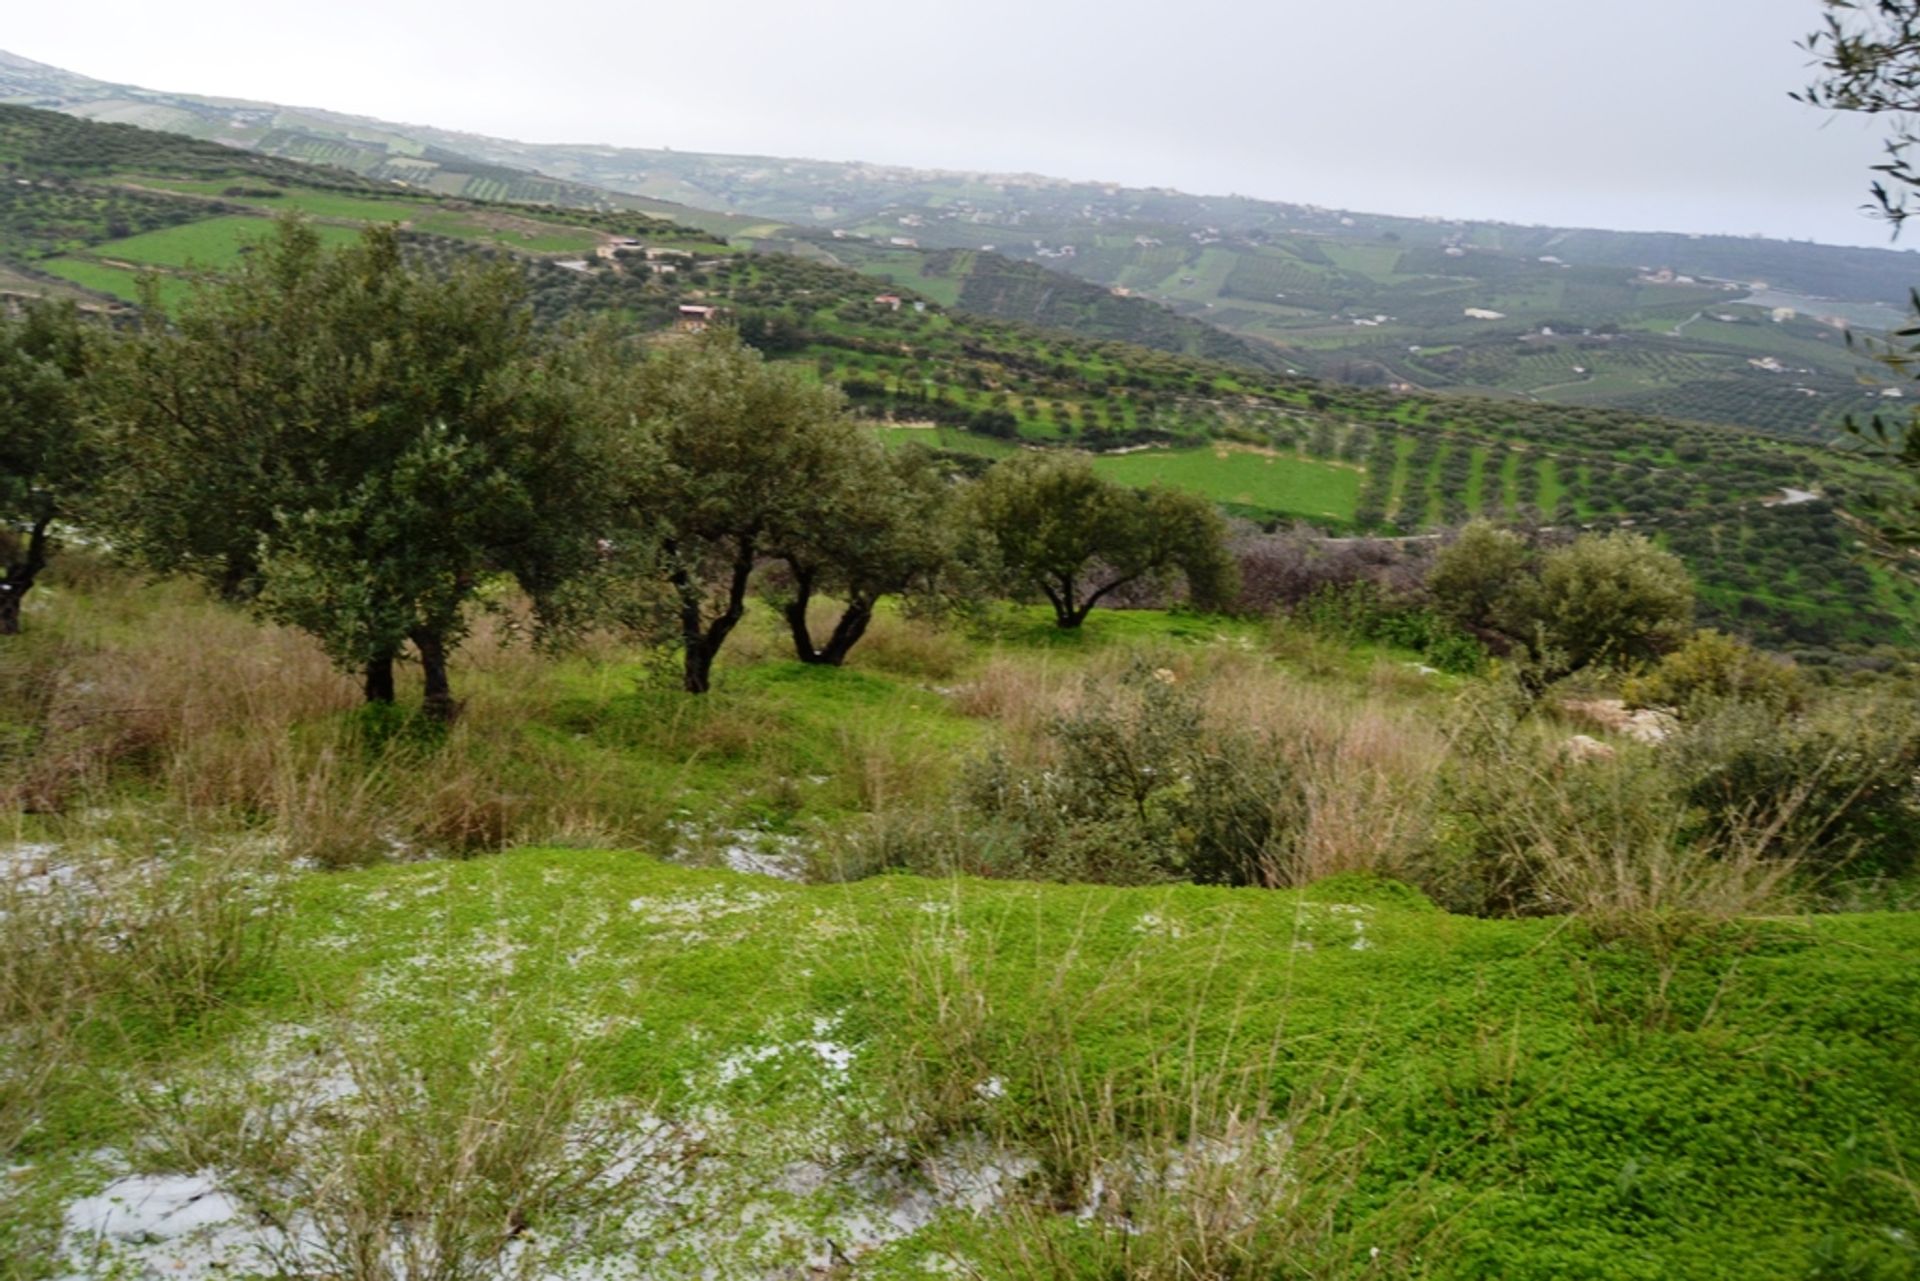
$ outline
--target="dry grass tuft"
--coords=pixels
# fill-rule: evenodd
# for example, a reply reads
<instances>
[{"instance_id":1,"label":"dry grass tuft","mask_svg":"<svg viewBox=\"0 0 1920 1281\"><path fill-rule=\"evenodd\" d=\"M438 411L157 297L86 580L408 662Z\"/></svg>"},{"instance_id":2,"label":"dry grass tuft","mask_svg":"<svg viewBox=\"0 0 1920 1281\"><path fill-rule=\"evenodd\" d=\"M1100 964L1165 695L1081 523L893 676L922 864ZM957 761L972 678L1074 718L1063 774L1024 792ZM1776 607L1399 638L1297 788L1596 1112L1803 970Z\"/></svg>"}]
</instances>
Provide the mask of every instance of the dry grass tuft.
<instances>
[{"instance_id":1,"label":"dry grass tuft","mask_svg":"<svg viewBox=\"0 0 1920 1281\"><path fill-rule=\"evenodd\" d=\"M155 605L131 627L115 617L126 604L117 594L36 649L10 672L14 682L36 686L36 737L19 770L0 775L0 804L35 811L59 810L83 793L101 788L122 768L139 768L165 776L169 791L189 805L217 805L258 792L275 766L265 745L298 724L353 708L357 693L305 636L286 629L261 626L239 613L220 608L180 586L146 592Z\"/></svg>"},{"instance_id":2,"label":"dry grass tuft","mask_svg":"<svg viewBox=\"0 0 1920 1281\"><path fill-rule=\"evenodd\" d=\"M921 620L903 617L894 612L884 611L876 614L866 634L852 652L849 659L851 665L918 679L944 681L955 677L971 660L972 650L964 636Z\"/></svg>"}]
</instances>

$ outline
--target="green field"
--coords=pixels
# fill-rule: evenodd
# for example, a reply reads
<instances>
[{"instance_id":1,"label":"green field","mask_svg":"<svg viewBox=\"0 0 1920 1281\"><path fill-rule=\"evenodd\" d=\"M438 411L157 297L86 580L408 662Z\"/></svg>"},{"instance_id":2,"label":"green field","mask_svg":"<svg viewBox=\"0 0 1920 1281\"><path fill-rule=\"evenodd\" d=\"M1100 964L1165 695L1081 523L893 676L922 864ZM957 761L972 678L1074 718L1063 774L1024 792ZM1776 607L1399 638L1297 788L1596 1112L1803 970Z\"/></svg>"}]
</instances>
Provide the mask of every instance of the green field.
<instances>
[{"instance_id":1,"label":"green field","mask_svg":"<svg viewBox=\"0 0 1920 1281\"><path fill-rule=\"evenodd\" d=\"M169 191L218 197L228 202L257 208L265 212L296 211L315 218L373 222L394 222L408 219L429 206L417 201L359 196L350 193L292 187L275 196L258 194L273 189L264 187L251 188L229 181L142 180L139 185ZM245 190L252 194L226 194Z\"/></svg>"},{"instance_id":2,"label":"green field","mask_svg":"<svg viewBox=\"0 0 1920 1281\"><path fill-rule=\"evenodd\" d=\"M991 457L1003 457L1016 451L1017 446L1013 443L950 427L924 428L897 426L880 426L875 429L884 443L891 448L917 444L939 449Z\"/></svg>"},{"instance_id":3,"label":"green field","mask_svg":"<svg viewBox=\"0 0 1920 1281\"><path fill-rule=\"evenodd\" d=\"M93 246L88 252L91 256L143 265L178 268L193 267L217 268L234 264L250 245L272 232L271 224L260 218L243 215L230 215L151 232ZM359 235L358 229L320 224L314 228L323 243L333 245L349 243Z\"/></svg>"},{"instance_id":4,"label":"green field","mask_svg":"<svg viewBox=\"0 0 1920 1281\"><path fill-rule=\"evenodd\" d=\"M532 231L492 225L482 219L454 211L425 212L410 221L411 228L429 234L492 243L530 253L549 254L588 254L599 244L599 239L590 232L555 227Z\"/></svg>"},{"instance_id":5,"label":"green field","mask_svg":"<svg viewBox=\"0 0 1920 1281\"><path fill-rule=\"evenodd\" d=\"M1281 515L1296 515L1346 522L1352 520L1365 472L1360 468L1335 465L1286 454L1223 446L1098 456L1094 467L1110 479L1137 486L1158 483L1200 494L1231 507Z\"/></svg>"},{"instance_id":6,"label":"green field","mask_svg":"<svg viewBox=\"0 0 1920 1281\"><path fill-rule=\"evenodd\" d=\"M227 180L142 179L134 179L134 185L144 188L217 198L228 204L246 206L269 216L292 212L325 222L366 223L403 223L424 233L498 244L531 253L578 254L590 252L599 242L591 232L515 215L488 217L469 207L446 207L429 199L400 195L390 198L303 187L270 188Z\"/></svg>"},{"instance_id":7,"label":"green field","mask_svg":"<svg viewBox=\"0 0 1920 1281\"><path fill-rule=\"evenodd\" d=\"M125 268L112 266L80 258L57 258L36 263L39 269L86 288L129 302L139 301L139 273ZM158 286L162 305L170 309L187 295L188 282L175 278L159 277Z\"/></svg>"}]
</instances>

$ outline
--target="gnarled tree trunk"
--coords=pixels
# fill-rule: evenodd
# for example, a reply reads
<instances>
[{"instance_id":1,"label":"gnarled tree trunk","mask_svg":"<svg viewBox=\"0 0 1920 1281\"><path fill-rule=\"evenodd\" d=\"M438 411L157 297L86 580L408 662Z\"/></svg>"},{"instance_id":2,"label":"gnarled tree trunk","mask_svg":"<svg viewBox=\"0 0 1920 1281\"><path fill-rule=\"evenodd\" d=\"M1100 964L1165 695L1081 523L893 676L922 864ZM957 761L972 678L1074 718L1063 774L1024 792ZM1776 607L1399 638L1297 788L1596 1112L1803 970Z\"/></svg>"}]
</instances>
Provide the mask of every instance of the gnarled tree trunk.
<instances>
[{"instance_id":1,"label":"gnarled tree trunk","mask_svg":"<svg viewBox=\"0 0 1920 1281\"><path fill-rule=\"evenodd\" d=\"M458 714L458 708L452 696L447 667L447 654L443 634L438 629L419 629L410 634L421 660L424 679L423 713L430 719L441 724L451 724Z\"/></svg>"},{"instance_id":2,"label":"gnarled tree trunk","mask_svg":"<svg viewBox=\"0 0 1920 1281\"><path fill-rule=\"evenodd\" d=\"M396 698L394 669L395 661L394 655L389 654L369 659L365 664L363 688L364 698L367 703L392 704Z\"/></svg>"},{"instance_id":3,"label":"gnarled tree trunk","mask_svg":"<svg viewBox=\"0 0 1920 1281\"><path fill-rule=\"evenodd\" d=\"M794 597L783 607L798 660L806 664L842 666L852 648L862 638L872 619L876 601L873 597L852 592L824 647L816 646L812 636L808 615L814 589L815 576L812 571L791 566L794 579Z\"/></svg>"},{"instance_id":4,"label":"gnarled tree trunk","mask_svg":"<svg viewBox=\"0 0 1920 1281\"><path fill-rule=\"evenodd\" d=\"M48 532L54 515L50 504L43 504L27 537L19 559L6 564L4 575L0 575L0 635L18 635L21 625L21 616L24 599L47 564L50 553Z\"/></svg>"},{"instance_id":5,"label":"gnarled tree trunk","mask_svg":"<svg viewBox=\"0 0 1920 1281\"><path fill-rule=\"evenodd\" d=\"M1065 630L1075 629L1081 626L1094 607L1109 594L1133 582L1139 574L1115 579L1096 589L1082 601L1077 601L1077 586L1072 578L1065 578L1057 585L1042 584L1042 589L1054 609L1057 628Z\"/></svg>"},{"instance_id":6,"label":"gnarled tree trunk","mask_svg":"<svg viewBox=\"0 0 1920 1281\"><path fill-rule=\"evenodd\" d=\"M741 539L737 545L728 580L726 604L721 613L710 622L704 618L703 592L690 571L676 560L671 579L679 597L684 657L683 668L683 687L687 693L702 694L710 691L712 665L726 639L744 614L746 594L755 558L753 539ZM667 555L675 556L675 549L669 544Z\"/></svg>"}]
</instances>

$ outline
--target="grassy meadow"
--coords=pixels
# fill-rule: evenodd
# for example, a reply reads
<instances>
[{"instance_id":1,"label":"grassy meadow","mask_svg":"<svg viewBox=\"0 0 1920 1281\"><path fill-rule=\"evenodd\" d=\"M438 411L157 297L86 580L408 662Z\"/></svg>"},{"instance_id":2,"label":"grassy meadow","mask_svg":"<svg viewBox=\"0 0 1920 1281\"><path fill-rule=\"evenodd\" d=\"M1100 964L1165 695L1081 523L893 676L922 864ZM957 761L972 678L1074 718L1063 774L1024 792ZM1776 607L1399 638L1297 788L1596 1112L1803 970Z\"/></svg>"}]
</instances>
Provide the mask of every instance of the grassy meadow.
<instances>
[{"instance_id":1,"label":"grassy meadow","mask_svg":"<svg viewBox=\"0 0 1920 1281\"><path fill-rule=\"evenodd\" d=\"M244 215L228 215L129 237L92 247L89 256L150 267L217 269L230 264L271 231L269 224L261 219ZM358 229L317 224L315 229L326 245L345 245L357 239Z\"/></svg>"},{"instance_id":2,"label":"grassy meadow","mask_svg":"<svg viewBox=\"0 0 1920 1281\"><path fill-rule=\"evenodd\" d=\"M1361 469L1264 450L1222 444L1194 449L1103 456L1096 461L1096 470L1111 479L1139 487L1156 482L1203 495L1228 508L1253 513L1295 516L1344 526L1353 520L1363 477Z\"/></svg>"}]
</instances>

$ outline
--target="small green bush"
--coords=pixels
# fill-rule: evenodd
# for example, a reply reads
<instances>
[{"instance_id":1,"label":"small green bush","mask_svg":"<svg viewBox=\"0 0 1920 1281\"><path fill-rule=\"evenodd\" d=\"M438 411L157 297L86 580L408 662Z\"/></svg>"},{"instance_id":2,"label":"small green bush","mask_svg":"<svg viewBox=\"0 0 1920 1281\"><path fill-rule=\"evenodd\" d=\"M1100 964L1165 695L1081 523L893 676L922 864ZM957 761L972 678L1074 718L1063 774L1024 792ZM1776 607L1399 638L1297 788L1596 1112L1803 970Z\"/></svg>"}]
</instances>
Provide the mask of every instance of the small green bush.
<instances>
[{"instance_id":1,"label":"small green bush","mask_svg":"<svg viewBox=\"0 0 1920 1281\"><path fill-rule=\"evenodd\" d=\"M1623 530L1609 534L1584 536L1541 557L1537 578L1521 593L1519 638L1537 651L1548 647L1563 652L1572 671L1603 662L1626 664L1652 660L1676 647L1692 627L1695 589L1682 561L1641 536Z\"/></svg>"},{"instance_id":2,"label":"small green bush","mask_svg":"<svg viewBox=\"0 0 1920 1281\"><path fill-rule=\"evenodd\" d=\"M1787 711L1797 711L1805 704L1807 691L1804 679L1791 661L1762 653L1740 639L1711 629L1697 631L1680 648L1662 658L1650 671L1628 678L1623 691L1630 705L1672 707L1687 715L1703 712L1715 704L1732 699L1761 704Z\"/></svg>"},{"instance_id":3,"label":"small green bush","mask_svg":"<svg viewBox=\"0 0 1920 1281\"><path fill-rule=\"evenodd\" d=\"M1375 642L1418 653L1434 668L1456 674L1478 674L1486 669L1489 657L1486 647L1436 610L1395 600L1375 584L1361 582L1323 587L1307 598L1296 610L1294 618L1322 635L1344 640Z\"/></svg>"},{"instance_id":4,"label":"small green bush","mask_svg":"<svg viewBox=\"0 0 1920 1281\"><path fill-rule=\"evenodd\" d=\"M1427 586L1440 612L1467 628L1498 628L1510 613L1513 599L1530 574L1532 552L1520 536L1482 519L1470 522L1436 556L1427 576Z\"/></svg>"},{"instance_id":5,"label":"small green bush","mask_svg":"<svg viewBox=\"0 0 1920 1281\"><path fill-rule=\"evenodd\" d=\"M1711 830L1723 831L1740 824L1763 832L1772 851L1806 860L1811 872L1824 877L1847 867L1864 874L1897 876L1912 869L1920 857L1920 715L1908 706L1882 700L1850 700L1825 704L1805 716L1788 715L1765 703L1730 701L1703 715L1664 746L1662 754L1690 803L1698 807Z\"/></svg>"},{"instance_id":6,"label":"small green bush","mask_svg":"<svg viewBox=\"0 0 1920 1281\"><path fill-rule=\"evenodd\" d=\"M1305 804L1298 781L1284 762L1258 751L1250 741L1207 729L1198 697L1169 670L1141 662L1124 672L1111 690L1090 681L1078 709L1054 719L1046 734L1059 759L1051 769L1025 770L995 752L974 768L964 787L965 803L1001 830L1014 865L996 869L1007 874L1122 884L1175 880L1245 885L1277 883L1299 835Z\"/></svg>"}]
</instances>

